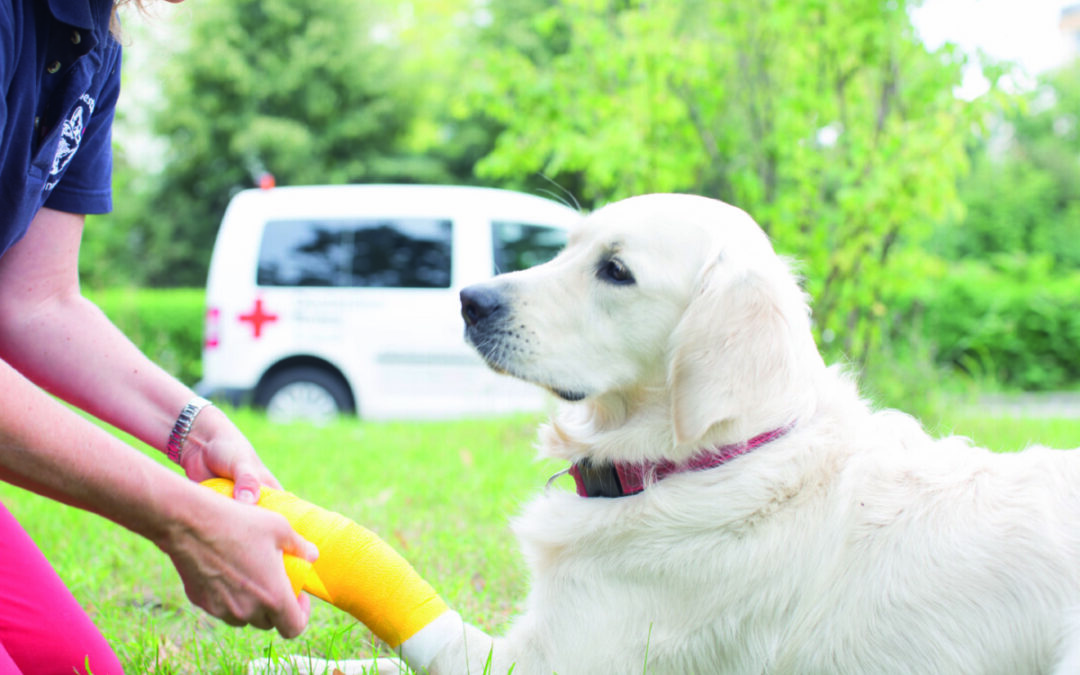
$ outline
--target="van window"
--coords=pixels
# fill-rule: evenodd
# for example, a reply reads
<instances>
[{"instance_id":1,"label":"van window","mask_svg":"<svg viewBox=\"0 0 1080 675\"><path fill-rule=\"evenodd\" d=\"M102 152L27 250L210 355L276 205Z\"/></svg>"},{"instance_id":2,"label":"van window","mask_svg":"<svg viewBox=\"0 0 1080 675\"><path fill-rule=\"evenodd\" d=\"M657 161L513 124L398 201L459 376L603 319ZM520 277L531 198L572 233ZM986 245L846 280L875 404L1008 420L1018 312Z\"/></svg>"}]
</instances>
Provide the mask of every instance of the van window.
<instances>
[{"instance_id":1,"label":"van window","mask_svg":"<svg viewBox=\"0 0 1080 675\"><path fill-rule=\"evenodd\" d=\"M554 257L565 245L567 236L564 230L548 226L502 221L494 221L492 226L494 274L518 271L546 262Z\"/></svg>"},{"instance_id":2,"label":"van window","mask_svg":"<svg viewBox=\"0 0 1080 675\"><path fill-rule=\"evenodd\" d=\"M399 288L448 288L451 282L452 228L450 221L425 219L321 220L269 220L265 226L259 254L257 285L268 286L394 287Z\"/></svg>"}]
</instances>

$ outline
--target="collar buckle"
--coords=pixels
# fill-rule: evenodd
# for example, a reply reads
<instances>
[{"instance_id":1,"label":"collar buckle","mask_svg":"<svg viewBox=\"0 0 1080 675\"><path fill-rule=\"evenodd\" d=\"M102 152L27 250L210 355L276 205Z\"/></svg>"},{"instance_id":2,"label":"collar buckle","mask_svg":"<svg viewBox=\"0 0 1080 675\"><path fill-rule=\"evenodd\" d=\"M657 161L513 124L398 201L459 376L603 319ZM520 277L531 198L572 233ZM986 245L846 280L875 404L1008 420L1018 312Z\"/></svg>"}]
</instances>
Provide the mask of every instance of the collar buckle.
<instances>
[{"instance_id":1,"label":"collar buckle","mask_svg":"<svg viewBox=\"0 0 1080 675\"><path fill-rule=\"evenodd\" d=\"M624 491L616 466L611 463L594 463L588 458L584 458L579 462L572 465L568 471L575 481L578 495L589 497L620 497L635 493Z\"/></svg>"}]
</instances>

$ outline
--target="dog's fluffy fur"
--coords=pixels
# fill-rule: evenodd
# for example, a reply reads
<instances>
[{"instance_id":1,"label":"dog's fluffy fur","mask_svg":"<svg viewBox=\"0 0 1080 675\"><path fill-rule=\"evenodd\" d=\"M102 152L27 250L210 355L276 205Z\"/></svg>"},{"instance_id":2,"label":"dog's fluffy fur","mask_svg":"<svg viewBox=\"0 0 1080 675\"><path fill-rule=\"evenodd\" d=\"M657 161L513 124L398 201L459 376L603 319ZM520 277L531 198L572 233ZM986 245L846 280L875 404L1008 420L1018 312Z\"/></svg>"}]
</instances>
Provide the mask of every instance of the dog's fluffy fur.
<instances>
[{"instance_id":1,"label":"dog's fluffy fur","mask_svg":"<svg viewBox=\"0 0 1080 675\"><path fill-rule=\"evenodd\" d=\"M1080 672L1080 454L1037 447L998 456L958 438L932 439L913 418L894 411L873 412L840 369L825 366L812 340L807 302L788 266L747 213L717 201L685 195L648 195L610 204L584 219L561 254L549 263L464 290L468 338L493 368L549 389L568 401L541 433L541 453L566 460L684 460L704 448L735 443L794 421L789 434L717 468L670 476L632 497L587 499L557 488L545 491L513 522L533 578L526 610L504 638L492 638L469 626L436 657L430 670L445 675L482 671L491 651L494 673L634 673L1013 674Z\"/></svg>"}]
</instances>

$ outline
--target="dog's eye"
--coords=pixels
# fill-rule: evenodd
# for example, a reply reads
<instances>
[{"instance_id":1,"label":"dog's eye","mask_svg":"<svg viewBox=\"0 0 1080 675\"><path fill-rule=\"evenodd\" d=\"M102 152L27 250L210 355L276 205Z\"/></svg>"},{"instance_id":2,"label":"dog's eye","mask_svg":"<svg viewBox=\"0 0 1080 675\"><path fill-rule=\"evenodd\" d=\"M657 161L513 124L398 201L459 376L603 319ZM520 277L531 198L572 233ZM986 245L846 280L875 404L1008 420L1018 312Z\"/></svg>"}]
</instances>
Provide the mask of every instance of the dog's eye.
<instances>
[{"instance_id":1,"label":"dog's eye","mask_svg":"<svg viewBox=\"0 0 1080 675\"><path fill-rule=\"evenodd\" d=\"M611 259L602 263L598 271L598 277L602 280L616 284L633 284L635 280L632 274L627 266L617 259Z\"/></svg>"}]
</instances>

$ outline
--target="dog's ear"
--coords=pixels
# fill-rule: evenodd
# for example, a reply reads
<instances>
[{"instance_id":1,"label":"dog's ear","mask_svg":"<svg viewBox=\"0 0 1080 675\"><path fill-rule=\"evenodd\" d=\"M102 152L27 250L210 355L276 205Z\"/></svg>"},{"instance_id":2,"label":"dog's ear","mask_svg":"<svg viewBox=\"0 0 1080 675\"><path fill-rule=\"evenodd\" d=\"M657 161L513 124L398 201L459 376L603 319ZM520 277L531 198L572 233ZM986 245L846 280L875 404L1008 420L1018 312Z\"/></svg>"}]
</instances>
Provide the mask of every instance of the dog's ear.
<instances>
[{"instance_id":1,"label":"dog's ear","mask_svg":"<svg viewBox=\"0 0 1080 675\"><path fill-rule=\"evenodd\" d=\"M801 360L807 359L805 340L811 341L805 302L785 263L778 259L765 271L755 269L725 270L723 260L716 261L703 272L697 290L672 336L669 378L675 442L681 445L699 440L717 424L726 424L735 438L746 438L745 433L761 431L759 424L784 424L787 416L796 415L798 390L803 383Z\"/></svg>"}]
</instances>

